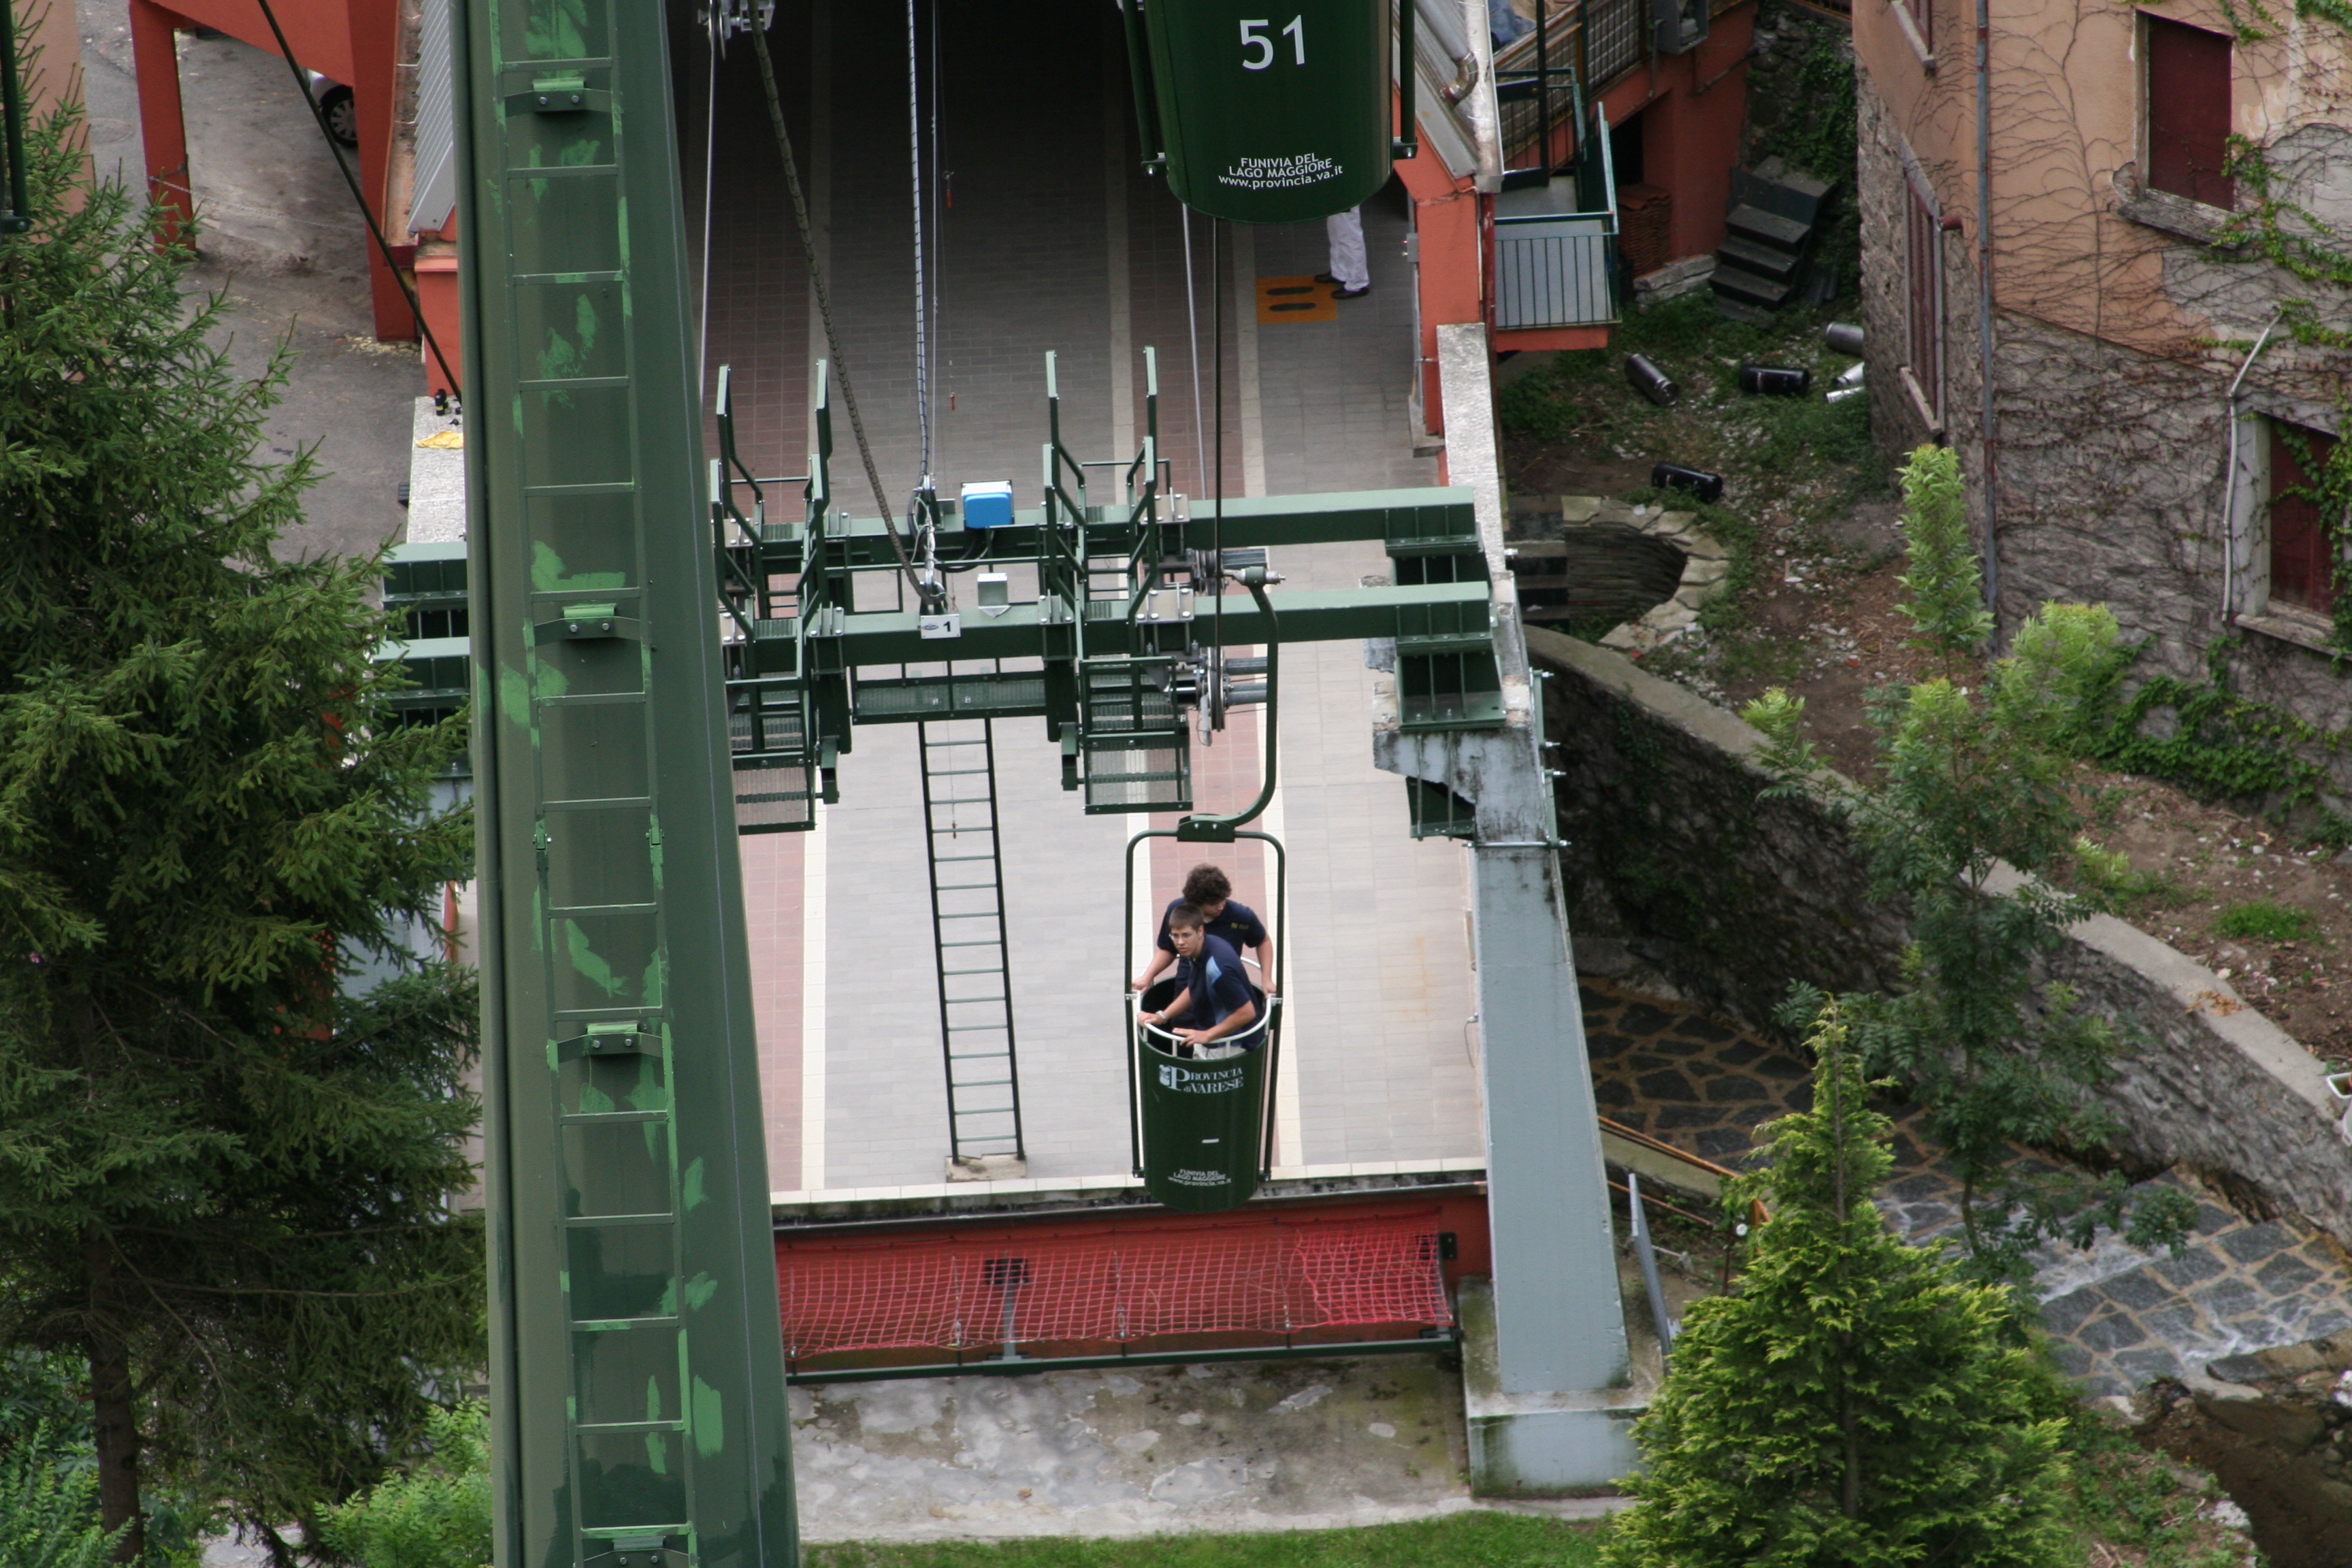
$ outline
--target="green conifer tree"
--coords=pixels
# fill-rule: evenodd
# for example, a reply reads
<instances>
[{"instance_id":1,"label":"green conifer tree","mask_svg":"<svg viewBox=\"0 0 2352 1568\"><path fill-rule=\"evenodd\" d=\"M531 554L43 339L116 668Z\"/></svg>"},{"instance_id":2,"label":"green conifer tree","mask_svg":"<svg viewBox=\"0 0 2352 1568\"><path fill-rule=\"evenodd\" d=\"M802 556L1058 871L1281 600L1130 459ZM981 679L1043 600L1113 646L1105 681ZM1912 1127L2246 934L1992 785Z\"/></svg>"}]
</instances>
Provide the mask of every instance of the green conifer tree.
<instances>
[{"instance_id":1,"label":"green conifer tree","mask_svg":"<svg viewBox=\"0 0 2352 1568\"><path fill-rule=\"evenodd\" d=\"M430 1399L482 1363L481 1232L451 1213L472 1177L464 1145L478 1111L462 1080L476 1038L471 983L452 965L405 959L405 933L437 910L445 883L470 874L470 817L431 794L463 740L456 725L403 728L386 704L399 677L370 657L387 626L367 599L379 563L335 558L288 563L271 552L313 474L309 454L274 468L253 456L286 365L242 384L213 346L223 302L183 300L188 255L119 184L82 184L68 110L27 130L30 233L0 238L0 1344L87 1358L104 1534L126 1561L142 1552L142 1478L167 1478L259 1527L303 1518L374 1478L421 1433ZM363 998L343 991L370 957L407 971Z\"/></svg>"},{"instance_id":2,"label":"green conifer tree","mask_svg":"<svg viewBox=\"0 0 2352 1568\"><path fill-rule=\"evenodd\" d=\"M1906 1247L1890 1233L1872 1200L1891 1164L1888 1120L1869 1106L1869 1087L1834 1004L1814 1026L1813 1108L1769 1125L1769 1169L1734 1186L1733 1204L1765 1196L1772 1216L1746 1240L1745 1269L1735 1290L1692 1307L1658 1396L1635 1428L1646 1469L1627 1484L1639 1504L1618 1520L1602 1550L1605 1568L2037 1568L2065 1559L2063 1417L2043 1412L2051 1382L2032 1353L2006 1331L2008 1287L1967 1281L1937 1249Z\"/></svg>"}]
</instances>

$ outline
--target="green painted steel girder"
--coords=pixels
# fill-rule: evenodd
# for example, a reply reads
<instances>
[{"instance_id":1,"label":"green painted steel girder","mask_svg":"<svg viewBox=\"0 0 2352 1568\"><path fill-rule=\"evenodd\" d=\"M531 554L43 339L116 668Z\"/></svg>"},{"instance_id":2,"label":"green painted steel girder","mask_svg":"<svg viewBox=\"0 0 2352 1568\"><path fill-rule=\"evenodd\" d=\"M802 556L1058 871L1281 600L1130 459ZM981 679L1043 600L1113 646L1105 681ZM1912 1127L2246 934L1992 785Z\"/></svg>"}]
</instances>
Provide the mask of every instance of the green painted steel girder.
<instances>
[{"instance_id":1,"label":"green painted steel girder","mask_svg":"<svg viewBox=\"0 0 2352 1568\"><path fill-rule=\"evenodd\" d=\"M1223 548L1279 547L1370 540L1382 541L1391 556L1479 552L1472 493L1466 487L1400 489L1227 500L1222 526L1198 510L1180 526L1182 547L1206 551L1221 539ZM879 518L836 518L828 525L835 565L863 569L892 567L897 560ZM990 530L990 553L1015 562L1037 557L1046 514L1043 507L1017 510L1011 525ZM806 533L798 524L770 524L761 531L762 563L771 572L798 572L805 563ZM1085 525L1089 555L1126 550L1136 537L1139 526L1119 514L1123 509L1091 507ZM940 528L944 554L952 556L970 547L971 533L951 511Z\"/></svg>"},{"instance_id":2,"label":"green painted steel girder","mask_svg":"<svg viewBox=\"0 0 2352 1568\"><path fill-rule=\"evenodd\" d=\"M710 635L717 563L688 519L706 510L664 7L615 0L475 0L458 13L459 148L476 762L478 783L496 1553L500 1568L590 1568L626 1561L697 1568L791 1568L799 1559L753 1020L718 641Z\"/></svg>"},{"instance_id":3,"label":"green painted steel girder","mask_svg":"<svg viewBox=\"0 0 2352 1568\"><path fill-rule=\"evenodd\" d=\"M1490 647L1487 585L1481 582L1383 589L1321 590L1269 595L1285 642L1363 638L1438 638L1426 651L1462 651ZM925 638L920 630L922 616L914 612L845 613L812 632L812 643L830 644L838 650L838 668L1039 656L1054 628L1068 625L1065 606L1033 604L1014 605L992 619L965 613L959 638ZM1261 644L1268 640L1265 618L1246 597L1229 597L1222 619L1223 640L1229 646ZM1215 618L1205 601L1199 605L1195 626L1203 633Z\"/></svg>"}]
</instances>

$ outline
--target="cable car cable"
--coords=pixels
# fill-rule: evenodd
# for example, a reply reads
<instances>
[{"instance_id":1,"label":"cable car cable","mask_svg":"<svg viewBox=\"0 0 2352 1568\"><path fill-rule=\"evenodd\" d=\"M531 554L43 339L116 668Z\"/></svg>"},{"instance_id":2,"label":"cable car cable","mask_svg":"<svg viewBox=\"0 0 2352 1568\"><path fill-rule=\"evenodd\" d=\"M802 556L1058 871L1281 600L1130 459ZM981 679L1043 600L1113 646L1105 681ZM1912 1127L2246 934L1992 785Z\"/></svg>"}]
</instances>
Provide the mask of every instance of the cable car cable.
<instances>
[{"instance_id":1,"label":"cable car cable","mask_svg":"<svg viewBox=\"0 0 2352 1568\"><path fill-rule=\"evenodd\" d=\"M839 378L845 405L876 503L904 580L915 588L919 603L929 612L944 598L919 576L887 501L856 398L846 361L843 354L792 148L763 29L755 24L751 32L772 123L775 133L798 231L819 309L834 374Z\"/></svg>"},{"instance_id":2,"label":"cable car cable","mask_svg":"<svg viewBox=\"0 0 2352 1568\"><path fill-rule=\"evenodd\" d=\"M1214 468L1211 563L1216 589L1213 605L1213 679L1222 681L1223 647L1222 620L1224 577L1222 541L1223 505L1224 497L1223 397L1223 363L1222 349L1223 327L1224 265L1222 257L1223 221L1211 217L1213 348L1214 387Z\"/></svg>"},{"instance_id":3,"label":"cable car cable","mask_svg":"<svg viewBox=\"0 0 2352 1568\"><path fill-rule=\"evenodd\" d=\"M917 405L921 486L928 489L932 472L932 429L929 353L929 348L925 246L923 149L918 33L917 0L906 0L909 151L914 288L915 395Z\"/></svg>"},{"instance_id":4,"label":"cable car cable","mask_svg":"<svg viewBox=\"0 0 2352 1568\"><path fill-rule=\"evenodd\" d=\"M1198 361L1197 289L1194 278L1192 245L1190 228L1190 208L1180 204L1188 321L1188 349L1196 452L1195 490L1207 480L1206 437Z\"/></svg>"}]
</instances>

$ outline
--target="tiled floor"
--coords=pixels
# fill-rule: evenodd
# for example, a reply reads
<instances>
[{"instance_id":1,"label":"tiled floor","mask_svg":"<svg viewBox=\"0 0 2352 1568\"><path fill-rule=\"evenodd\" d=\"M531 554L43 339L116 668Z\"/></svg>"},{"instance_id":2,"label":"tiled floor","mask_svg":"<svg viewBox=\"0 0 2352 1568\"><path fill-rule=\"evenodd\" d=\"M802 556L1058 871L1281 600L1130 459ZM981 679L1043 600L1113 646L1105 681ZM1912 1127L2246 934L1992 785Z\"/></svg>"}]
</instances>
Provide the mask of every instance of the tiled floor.
<instances>
[{"instance_id":1,"label":"tiled floor","mask_svg":"<svg viewBox=\"0 0 2352 1568\"><path fill-rule=\"evenodd\" d=\"M2050 1246L2034 1255L2035 1280L2056 1360L2067 1375L2094 1395L2128 1394L2147 1383L2221 1358L2326 1335L2352 1323L2352 1260L2327 1237L2299 1222L2247 1219L2168 1173L2156 1181L2185 1190L2197 1205L2197 1228L2180 1256L2147 1252L2108 1237L2088 1249ZM1810 1104L1810 1069L1794 1055L1682 1005L1588 984L1584 994L1588 1040L1601 1114L1725 1164L1746 1158L1763 1122ZM1895 1173L1878 1199L1892 1226L1920 1243L1947 1237L1958 1224L1957 1179L1905 1117L1896 1126Z\"/></svg>"},{"instance_id":2,"label":"tiled floor","mask_svg":"<svg viewBox=\"0 0 2352 1568\"><path fill-rule=\"evenodd\" d=\"M1012 479L1020 505L1034 505L1046 349L1057 350L1065 441L1087 459L1130 456L1143 427L1141 350L1159 348L1160 441L1178 489L1203 496L1215 481L1192 395L1213 408L1211 236L1202 221L1188 230L1163 184L1139 174L1115 9L1017 0L982 13L946 8L941 165L953 197L926 216L936 261L934 474L946 491L971 479ZM1287 647L1281 684L1279 787L1265 823L1290 848L1285 1089L1278 1165L1475 1157L1481 1146L1464 850L1409 839L1402 784L1370 765L1370 676L1353 643ZM807 1191L937 1184L949 1144L913 731L862 729L820 833L743 841L772 1189ZM1066 1179L1127 1170L1122 987L1149 936L1123 952L1124 851L1130 832L1174 819L1087 816L1059 787L1059 751L1037 721L998 725L997 747L1012 980L1031 1176ZM787 0L771 42L833 291L833 313L894 506L918 473L903 15L886 8ZM1323 270L1321 225L1227 232L1223 468L1227 493L1286 493L1436 483L1436 463L1412 456L1406 405L1415 358L1402 198L1366 208L1375 290L1328 321L1258 325L1247 305L1254 277ZM734 365L739 436L755 470L796 474L806 442L805 365L823 343L751 53L740 43L719 65L707 363ZM1232 809L1259 789L1260 717L1246 713L1194 758L1200 809ZM1211 858L1163 839L1150 847L1139 921L1200 857L1226 864L1241 898L1272 915L1265 856L1247 843ZM1291 587L1349 586L1387 564L1377 542L1276 552ZM689 34L678 53L696 268L701 252L700 145L708 57ZM861 514L873 510L836 393L836 490Z\"/></svg>"}]
</instances>

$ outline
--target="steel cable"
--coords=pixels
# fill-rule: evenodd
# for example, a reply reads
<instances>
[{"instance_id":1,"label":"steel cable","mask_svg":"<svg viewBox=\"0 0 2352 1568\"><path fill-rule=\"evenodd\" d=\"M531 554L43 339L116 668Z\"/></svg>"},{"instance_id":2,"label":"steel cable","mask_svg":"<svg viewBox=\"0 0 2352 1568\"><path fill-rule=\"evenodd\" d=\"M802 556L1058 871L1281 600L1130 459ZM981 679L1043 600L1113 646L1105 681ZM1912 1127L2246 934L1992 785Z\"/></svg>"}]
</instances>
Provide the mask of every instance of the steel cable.
<instances>
[{"instance_id":1,"label":"steel cable","mask_svg":"<svg viewBox=\"0 0 2352 1568\"><path fill-rule=\"evenodd\" d=\"M1188 321L1188 352L1196 451L1195 491L1207 483L1206 429L1203 418L1198 350L1197 289L1193 275L1192 244L1189 223L1190 208L1180 205Z\"/></svg>"},{"instance_id":2,"label":"steel cable","mask_svg":"<svg viewBox=\"0 0 2352 1568\"><path fill-rule=\"evenodd\" d=\"M763 28L755 24L751 33L795 218L835 376L839 381L852 431L884 528L906 581L916 589L919 603L929 612L943 601L943 595L921 579L896 525L862 420L845 358L842 351L786 125Z\"/></svg>"}]
</instances>

